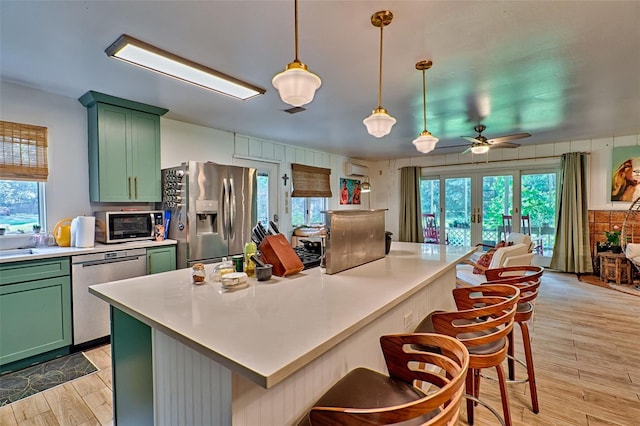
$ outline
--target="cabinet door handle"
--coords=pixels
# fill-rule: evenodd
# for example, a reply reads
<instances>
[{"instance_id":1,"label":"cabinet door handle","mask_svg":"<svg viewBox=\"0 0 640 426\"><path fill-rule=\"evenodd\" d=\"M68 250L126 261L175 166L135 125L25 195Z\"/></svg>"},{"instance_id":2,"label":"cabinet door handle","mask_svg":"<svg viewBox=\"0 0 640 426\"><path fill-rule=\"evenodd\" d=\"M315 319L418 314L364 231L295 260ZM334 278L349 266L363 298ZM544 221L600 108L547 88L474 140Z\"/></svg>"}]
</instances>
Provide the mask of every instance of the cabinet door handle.
<instances>
[{"instance_id":1,"label":"cabinet door handle","mask_svg":"<svg viewBox=\"0 0 640 426\"><path fill-rule=\"evenodd\" d=\"M132 191L131 182L131 178L129 175L128 179L128 183L129 199L133 198L132 197Z\"/></svg>"},{"instance_id":2,"label":"cabinet door handle","mask_svg":"<svg viewBox=\"0 0 640 426\"><path fill-rule=\"evenodd\" d=\"M135 195L135 199L138 199L138 179L137 175L134 179Z\"/></svg>"}]
</instances>

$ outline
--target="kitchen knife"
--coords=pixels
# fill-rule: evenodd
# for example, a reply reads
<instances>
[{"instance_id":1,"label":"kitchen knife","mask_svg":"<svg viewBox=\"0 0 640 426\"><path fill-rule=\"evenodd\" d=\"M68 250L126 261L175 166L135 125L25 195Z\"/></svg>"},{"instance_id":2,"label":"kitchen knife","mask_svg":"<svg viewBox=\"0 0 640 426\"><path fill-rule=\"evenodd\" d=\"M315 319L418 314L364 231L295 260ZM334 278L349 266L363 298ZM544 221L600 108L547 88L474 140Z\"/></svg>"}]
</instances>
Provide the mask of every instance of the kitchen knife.
<instances>
[{"instance_id":1,"label":"kitchen knife","mask_svg":"<svg viewBox=\"0 0 640 426\"><path fill-rule=\"evenodd\" d=\"M277 226L274 222L270 220L269 223L269 224L271 228L275 234L280 234L280 232Z\"/></svg>"},{"instance_id":2,"label":"kitchen knife","mask_svg":"<svg viewBox=\"0 0 640 426\"><path fill-rule=\"evenodd\" d=\"M257 225L261 232L263 236L269 235L270 233L265 228L260 221L259 223L258 221Z\"/></svg>"},{"instance_id":3,"label":"kitchen knife","mask_svg":"<svg viewBox=\"0 0 640 426\"><path fill-rule=\"evenodd\" d=\"M267 234L262 231L260 223L258 223L255 228L254 228L261 242L263 242L262 241L266 235Z\"/></svg>"}]
</instances>

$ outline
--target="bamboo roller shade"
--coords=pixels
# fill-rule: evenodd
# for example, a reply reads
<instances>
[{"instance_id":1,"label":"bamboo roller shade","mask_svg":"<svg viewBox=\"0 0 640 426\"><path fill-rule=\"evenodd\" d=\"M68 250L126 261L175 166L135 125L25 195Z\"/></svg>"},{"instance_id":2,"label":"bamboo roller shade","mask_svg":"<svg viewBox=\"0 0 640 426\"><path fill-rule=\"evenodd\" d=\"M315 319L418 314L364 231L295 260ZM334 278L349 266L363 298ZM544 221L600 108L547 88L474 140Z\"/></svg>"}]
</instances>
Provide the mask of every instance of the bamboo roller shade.
<instances>
[{"instance_id":1,"label":"bamboo roller shade","mask_svg":"<svg viewBox=\"0 0 640 426\"><path fill-rule=\"evenodd\" d=\"M292 182L293 188L292 197L331 197L330 178L331 170L326 168L322 168L292 163Z\"/></svg>"},{"instance_id":2,"label":"bamboo roller shade","mask_svg":"<svg viewBox=\"0 0 640 426\"><path fill-rule=\"evenodd\" d=\"M38 126L4 121L0 121L0 179L10 180L48 181L47 149L47 128Z\"/></svg>"}]
</instances>

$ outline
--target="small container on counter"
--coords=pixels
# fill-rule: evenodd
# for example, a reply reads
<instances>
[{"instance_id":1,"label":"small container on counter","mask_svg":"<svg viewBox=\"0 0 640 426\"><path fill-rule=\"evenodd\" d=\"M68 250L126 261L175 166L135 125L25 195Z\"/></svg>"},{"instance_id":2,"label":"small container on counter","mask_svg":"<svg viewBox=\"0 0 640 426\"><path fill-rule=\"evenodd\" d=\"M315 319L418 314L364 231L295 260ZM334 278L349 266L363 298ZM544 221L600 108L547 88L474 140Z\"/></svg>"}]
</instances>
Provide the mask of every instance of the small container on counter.
<instances>
[{"instance_id":1,"label":"small container on counter","mask_svg":"<svg viewBox=\"0 0 640 426\"><path fill-rule=\"evenodd\" d=\"M254 262L251 258L253 255L257 254L257 247L255 242L249 242L245 244L244 251L244 272L250 277L255 277L255 268L256 266Z\"/></svg>"},{"instance_id":2,"label":"small container on counter","mask_svg":"<svg viewBox=\"0 0 640 426\"><path fill-rule=\"evenodd\" d=\"M236 272L233 263L225 258L223 258L221 263L214 268L213 275L213 280L219 282L220 282L222 277L230 273Z\"/></svg>"},{"instance_id":3,"label":"small container on counter","mask_svg":"<svg viewBox=\"0 0 640 426\"><path fill-rule=\"evenodd\" d=\"M194 284L203 284L205 281L206 275L205 271L204 264L200 263L196 263L192 265L192 279Z\"/></svg>"},{"instance_id":4,"label":"small container on counter","mask_svg":"<svg viewBox=\"0 0 640 426\"><path fill-rule=\"evenodd\" d=\"M236 272L244 272L244 262L243 264L244 256L242 255L234 255L236 256L232 256L232 262L234 266Z\"/></svg>"}]
</instances>

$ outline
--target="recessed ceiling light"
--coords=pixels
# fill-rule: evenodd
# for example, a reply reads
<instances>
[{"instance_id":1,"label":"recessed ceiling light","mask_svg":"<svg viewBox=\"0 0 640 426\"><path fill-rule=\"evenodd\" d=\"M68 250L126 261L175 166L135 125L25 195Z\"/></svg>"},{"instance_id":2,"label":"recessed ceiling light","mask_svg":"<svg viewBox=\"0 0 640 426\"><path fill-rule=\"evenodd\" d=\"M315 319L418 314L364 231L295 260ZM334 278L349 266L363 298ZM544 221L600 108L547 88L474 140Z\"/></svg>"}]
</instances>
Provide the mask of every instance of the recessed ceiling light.
<instances>
[{"instance_id":1,"label":"recessed ceiling light","mask_svg":"<svg viewBox=\"0 0 640 426\"><path fill-rule=\"evenodd\" d=\"M122 35L104 51L109 56L192 84L239 99L244 100L264 94L266 90L202 65L176 55L126 35Z\"/></svg>"}]
</instances>

